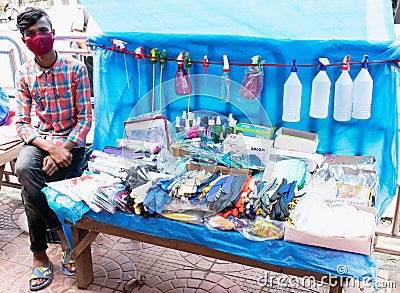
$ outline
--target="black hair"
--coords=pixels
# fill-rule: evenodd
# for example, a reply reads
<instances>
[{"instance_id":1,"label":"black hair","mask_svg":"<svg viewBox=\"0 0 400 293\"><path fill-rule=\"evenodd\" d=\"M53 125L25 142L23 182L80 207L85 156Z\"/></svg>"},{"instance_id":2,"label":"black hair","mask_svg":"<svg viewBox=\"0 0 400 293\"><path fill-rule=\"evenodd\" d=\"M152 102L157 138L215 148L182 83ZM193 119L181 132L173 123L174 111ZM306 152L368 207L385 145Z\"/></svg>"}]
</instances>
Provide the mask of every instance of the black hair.
<instances>
[{"instance_id":1,"label":"black hair","mask_svg":"<svg viewBox=\"0 0 400 293\"><path fill-rule=\"evenodd\" d=\"M28 27L33 26L37 21L43 17L45 17L50 25L51 29L52 28L52 24L49 16L42 8L32 7L27 7L25 10L18 14L17 19L17 26L19 29L22 35L24 35L24 33Z\"/></svg>"}]
</instances>

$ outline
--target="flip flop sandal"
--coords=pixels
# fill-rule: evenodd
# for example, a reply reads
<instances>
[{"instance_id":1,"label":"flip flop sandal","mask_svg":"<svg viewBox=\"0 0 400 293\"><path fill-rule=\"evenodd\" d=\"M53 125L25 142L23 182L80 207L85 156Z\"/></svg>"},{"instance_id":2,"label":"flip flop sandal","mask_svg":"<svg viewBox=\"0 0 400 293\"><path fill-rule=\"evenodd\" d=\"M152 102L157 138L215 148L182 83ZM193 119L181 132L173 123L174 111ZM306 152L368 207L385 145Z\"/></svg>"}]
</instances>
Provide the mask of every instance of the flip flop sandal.
<instances>
[{"instance_id":1,"label":"flip flop sandal","mask_svg":"<svg viewBox=\"0 0 400 293\"><path fill-rule=\"evenodd\" d=\"M63 251L62 252L62 267L61 265L62 270L66 275L71 276L75 275L75 271L71 271L67 269L65 265L70 264L75 264L75 261L71 259L71 255L72 251L71 249Z\"/></svg>"},{"instance_id":2,"label":"flip flop sandal","mask_svg":"<svg viewBox=\"0 0 400 293\"><path fill-rule=\"evenodd\" d=\"M31 275L29 279L29 289L32 291L37 291L42 289L48 286L52 282L53 276L53 264L51 261L49 267L36 267L32 269L32 271ZM44 282L36 286L32 286L31 281L32 281L38 279L46 279Z\"/></svg>"}]
</instances>

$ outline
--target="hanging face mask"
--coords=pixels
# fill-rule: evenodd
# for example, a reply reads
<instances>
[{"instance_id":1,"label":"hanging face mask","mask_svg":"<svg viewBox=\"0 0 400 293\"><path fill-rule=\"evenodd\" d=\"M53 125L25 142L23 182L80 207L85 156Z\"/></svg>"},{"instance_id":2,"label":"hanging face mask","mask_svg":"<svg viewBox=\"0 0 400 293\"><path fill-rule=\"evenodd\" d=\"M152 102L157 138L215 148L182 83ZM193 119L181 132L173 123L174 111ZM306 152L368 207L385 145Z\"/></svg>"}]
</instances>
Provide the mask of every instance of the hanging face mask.
<instances>
[{"instance_id":1,"label":"hanging face mask","mask_svg":"<svg viewBox=\"0 0 400 293\"><path fill-rule=\"evenodd\" d=\"M54 40L53 36L53 32L48 32L50 33L38 33L28 39L23 39L29 50L31 50L35 55L36 56L41 56L48 53L53 47Z\"/></svg>"}]
</instances>

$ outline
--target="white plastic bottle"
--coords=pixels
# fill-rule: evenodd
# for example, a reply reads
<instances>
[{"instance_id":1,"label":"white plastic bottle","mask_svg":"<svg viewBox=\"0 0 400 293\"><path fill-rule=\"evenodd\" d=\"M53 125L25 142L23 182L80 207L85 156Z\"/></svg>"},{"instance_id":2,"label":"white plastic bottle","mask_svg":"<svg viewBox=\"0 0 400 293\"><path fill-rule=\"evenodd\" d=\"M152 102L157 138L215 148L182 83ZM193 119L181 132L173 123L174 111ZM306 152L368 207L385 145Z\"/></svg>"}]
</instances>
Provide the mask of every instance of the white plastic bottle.
<instances>
[{"instance_id":1,"label":"white plastic bottle","mask_svg":"<svg viewBox=\"0 0 400 293\"><path fill-rule=\"evenodd\" d=\"M296 122L300 121L301 95L302 97L302 85L299 78L297 74L297 68L295 65L296 60L293 60L293 65L291 68L291 73L288 78L284 85L283 105L283 109L282 120L288 122Z\"/></svg>"},{"instance_id":2,"label":"white plastic bottle","mask_svg":"<svg viewBox=\"0 0 400 293\"><path fill-rule=\"evenodd\" d=\"M356 77L354 81L353 92L353 102L352 117L358 119L369 119L371 115L371 109L373 86L373 81L371 76L368 70L368 57L369 56L365 55L362 67L360 71Z\"/></svg>"},{"instance_id":3,"label":"white plastic bottle","mask_svg":"<svg viewBox=\"0 0 400 293\"><path fill-rule=\"evenodd\" d=\"M226 54L223 54L223 73L221 77L221 92L220 90L221 99L227 102L230 100L230 89L231 83L229 75L229 65L228 58Z\"/></svg>"},{"instance_id":4,"label":"white plastic bottle","mask_svg":"<svg viewBox=\"0 0 400 293\"><path fill-rule=\"evenodd\" d=\"M312 83L311 98L309 116L315 118L327 118L328 114L329 99L330 95L330 90L331 82L326 72L326 66L330 62L325 58L319 58L319 71L315 78L314 78Z\"/></svg>"},{"instance_id":5,"label":"white plastic bottle","mask_svg":"<svg viewBox=\"0 0 400 293\"><path fill-rule=\"evenodd\" d=\"M342 72L335 84L334 108L334 112L333 116L336 121L350 121L352 114L352 100L353 82L349 74L350 66L349 61L350 63L350 56L346 56L342 68Z\"/></svg>"}]
</instances>

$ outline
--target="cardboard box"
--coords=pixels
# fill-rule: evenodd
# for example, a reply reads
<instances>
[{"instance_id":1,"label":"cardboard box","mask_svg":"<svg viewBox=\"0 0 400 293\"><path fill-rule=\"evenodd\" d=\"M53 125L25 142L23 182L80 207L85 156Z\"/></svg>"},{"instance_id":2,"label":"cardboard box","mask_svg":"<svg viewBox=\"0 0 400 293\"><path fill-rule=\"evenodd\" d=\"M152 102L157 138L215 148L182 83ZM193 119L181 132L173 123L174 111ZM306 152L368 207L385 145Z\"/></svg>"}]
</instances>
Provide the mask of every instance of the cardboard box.
<instances>
[{"instance_id":1,"label":"cardboard box","mask_svg":"<svg viewBox=\"0 0 400 293\"><path fill-rule=\"evenodd\" d=\"M250 175L250 171L247 169L243 169L229 168L222 166L208 166L191 163L190 163L186 165L187 171L198 170L198 171L203 170L207 172L213 173L217 171L219 171L224 175L228 175L232 174L239 175L243 175L247 176Z\"/></svg>"},{"instance_id":2,"label":"cardboard box","mask_svg":"<svg viewBox=\"0 0 400 293\"><path fill-rule=\"evenodd\" d=\"M241 133L246 136L253 137L261 137L267 139L272 139L274 134L275 128L275 127L264 126L260 125L255 125L251 123L243 122L239 122L236 126L236 132Z\"/></svg>"},{"instance_id":3,"label":"cardboard box","mask_svg":"<svg viewBox=\"0 0 400 293\"><path fill-rule=\"evenodd\" d=\"M186 149L188 146L189 145L181 144L172 144L170 148L174 157L183 157L188 155L191 153Z\"/></svg>"},{"instance_id":4,"label":"cardboard box","mask_svg":"<svg viewBox=\"0 0 400 293\"><path fill-rule=\"evenodd\" d=\"M284 239L285 241L309 245L328 248L338 250L351 252L358 253L366 255L371 255L373 250L373 243L375 231L375 225L371 235L363 236L351 237L329 236L322 236L299 230L289 225L286 225L285 230ZM377 209L373 208L363 207L356 206L356 208L370 212L377 216Z\"/></svg>"},{"instance_id":5,"label":"cardboard box","mask_svg":"<svg viewBox=\"0 0 400 293\"><path fill-rule=\"evenodd\" d=\"M318 134L314 133L297 130L283 127L282 127L277 130L275 135L274 148L278 149L282 149L295 151L300 152L311 153L311 154L315 153L319 142L319 138Z\"/></svg>"},{"instance_id":6,"label":"cardboard box","mask_svg":"<svg viewBox=\"0 0 400 293\"><path fill-rule=\"evenodd\" d=\"M223 151L225 154L229 152L233 155L243 155L247 156L253 154L257 156L263 162L267 160L271 149L273 144L273 140L266 139L261 137L251 137L240 134L229 134L223 143Z\"/></svg>"},{"instance_id":7,"label":"cardboard box","mask_svg":"<svg viewBox=\"0 0 400 293\"><path fill-rule=\"evenodd\" d=\"M306 163L307 169L310 172L314 172L316 168L321 166L324 160L324 156L320 154L315 153L313 154L307 153L288 150L278 149L272 148L270 154L269 159L272 161L277 161L290 158L302 160Z\"/></svg>"},{"instance_id":8,"label":"cardboard box","mask_svg":"<svg viewBox=\"0 0 400 293\"><path fill-rule=\"evenodd\" d=\"M354 169L363 170L374 170L376 160L374 156L354 156L334 155L324 155L324 157L331 157L331 161L328 163L331 165L339 165L352 168Z\"/></svg>"},{"instance_id":9,"label":"cardboard box","mask_svg":"<svg viewBox=\"0 0 400 293\"><path fill-rule=\"evenodd\" d=\"M373 206L375 202L375 198L379 185L379 177L376 171L372 170L359 169L355 169L342 165L340 170L346 175L356 177L360 174L366 176L375 177L376 179L375 185L370 187L358 185L348 181L340 181L341 178L334 178L338 180L336 183L337 191L337 199L329 199L330 202L337 204L342 203L363 206ZM331 165L330 168L338 168L337 165Z\"/></svg>"}]
</instances>

